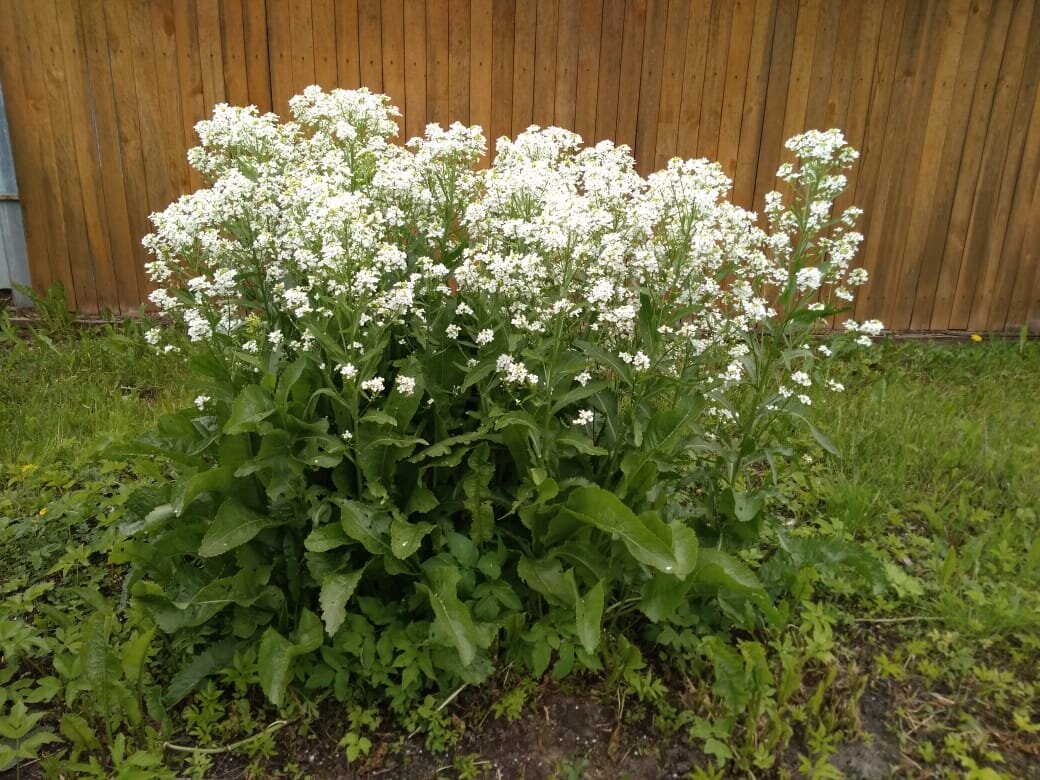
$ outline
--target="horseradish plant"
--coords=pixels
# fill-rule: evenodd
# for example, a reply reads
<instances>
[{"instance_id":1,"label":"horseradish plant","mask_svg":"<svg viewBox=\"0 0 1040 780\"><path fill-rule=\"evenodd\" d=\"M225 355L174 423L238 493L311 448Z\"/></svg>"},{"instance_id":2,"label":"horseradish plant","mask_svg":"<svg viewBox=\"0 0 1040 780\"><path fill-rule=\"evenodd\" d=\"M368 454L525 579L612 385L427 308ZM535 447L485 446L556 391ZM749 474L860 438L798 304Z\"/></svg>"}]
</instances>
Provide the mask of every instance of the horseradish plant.
<instances>
[{"instance_id":1,"label":"horseradish plant","mask_svg":"<svg viewBox=\"0 0 1040 780\"><path fill-rule=\"evenodd\" d=\"M606 142L587 148L566 129L532 127L514 140L500 139L491 168L473 169L487 149L480 128L432 126L402 147L391 143L397 112L383 95L311 87L289 103L296 122L224 105L197 127L202 144L188 158L210 184L153 215L151 302L186 328L200 393L193 407L165 419L142 447L172 459L179 475L127 544L137 563L131 592L152 614L186 664L168 693L174 701L204 675L242 659L256 659L264 692L278 704L291 681L301 690L333 689L344 700L370 691L401 708L432 687L483 681L497 664L516 660L535 674L599 668L604 636L707 630L725 624L783 620L770 593L738 555L770 528L767 495L791 456L790 419L808 424L809 386L825 381L834 343L869 342L881 323L851 323L830 345L807 338L841 309L867 274L849 267L862 236L852 230L858 208L832 218L832 204L856 155L837 131L806 133L787 142L797 161L779 169L791 196L767 195L764 221L725 200L730 183L714 162L677 160L644 180L627 148Z\"/></svg>"}]
</instances>

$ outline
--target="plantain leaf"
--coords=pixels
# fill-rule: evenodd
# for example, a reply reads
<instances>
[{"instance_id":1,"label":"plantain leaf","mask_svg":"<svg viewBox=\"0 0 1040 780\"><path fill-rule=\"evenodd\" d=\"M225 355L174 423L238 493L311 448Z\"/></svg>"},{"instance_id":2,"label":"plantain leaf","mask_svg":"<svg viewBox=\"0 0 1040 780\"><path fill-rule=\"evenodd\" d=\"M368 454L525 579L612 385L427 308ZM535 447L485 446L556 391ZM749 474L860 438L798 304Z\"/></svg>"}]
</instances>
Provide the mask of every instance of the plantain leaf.
<instances>
[{"instance_id":1,"label":"plantain leaf","mask_svg":"<svg viewBox=\"0 0 1040 780\"><path fill-rule=\"evenodd\" d=\"M612 493L596 486L585 486L575 490L567 500L564 511L581 521L619 538L637 561L664 572L675 573L679 567L670 542L654 532L634 512Z\"/></svg>"},{"instance_id":2,"label":"plantain leaf","mask_svg":"<svg viewBox=\"0 0 1040 780\"><path fill-rule=\"evenodd\" d=\"M175 705L191 692L197 684L210 675L230 665L236 652L243 644L242 640L227 639L212 645L197 655L174 675L163 697L163 702L169 707Z\"/></svg>"},{"instance_id":3,"label":"plantain leaf","mask_svg":"<svg viewBox=\"0 0 1040 780\"><path fill-rule=\"evenodd\" d=\"M464 666L469 666L475 659L479 638L471 616L466 606L458 599L457 586L460 575L458 569L453 566L431 566L426 571L426 583L419 583L416 587L427 595L435 615L436 622L444 632L458 652Z\"/></svg>"},{"instance_id":4,"label":"plantain leaf","mask_svg":"<svg viewBox=\"0 0 1040 780\"><path fill-rule=\"evenodd\" d=\"M261 638L258 654L258 669L261 686L268 699L276 706L281 706L288 683L293 657L293 644L273 628L268 628Z\"/></svg>"},{"instance_id":5,"label":"plantain leaf","mask_svg":"<svg viewBox=\"0 0 1040 780\"><path fill-rule=\"evenodd\" d=\"M424 537L434 529L434 525L427 522L413 524L402 518L395 518L391 523L391 548L393 555L399 559L406 559L418 550Z\"/></svg>"},{"instance_id":6,"label":"plantain leaf","mask_svg":"<svg viewBox=\"0 0 1040 780\"><path fill-rule=\"evenodd\" d=\"M353 594L364 571L363 568L349 573L338 573L326 577L322 584L319 597L325 629L329 636L334 636L346 618L345 606Z\"/></svg>"},{"instance_id":7,"label":"plantain leaf","mask_svg":"<svg viewBox=\"0 0 1040 780\"><path fill-rule=\"evenodd\" d=\"M247 385L237 396L233 402L230 417L224 428L224 433L232 434L256 431L258 424L276 411L271 397L267 390L258 385Z\"/></svg>"},{"instance_id":8,"label":"plantain leaf","mask_svg":"<svg viewBox=\"0 0 1040 780\"><path fill-rule=\"evenodd\" d=\"M229 497L221 504L212 523L207 530L199 546L198 555L202 557L213 557L229 551L249 541L266 528L280 525L282 521L261 515L245 506L233 497Z\"/></svg>"},{"instance_id":9,"label":"plantain leaf","mask_svg":"<svg viewBox=\"0 0 1040 780\"><path fill-rule=\"evenodd\" d=\"M604 608L604 585L602 579L583 596L577 597L575 601L575 611L577 634L583 648L590 654L594 653L599 643L601 635L601 624Z\"/></svg>"}]
</instances>

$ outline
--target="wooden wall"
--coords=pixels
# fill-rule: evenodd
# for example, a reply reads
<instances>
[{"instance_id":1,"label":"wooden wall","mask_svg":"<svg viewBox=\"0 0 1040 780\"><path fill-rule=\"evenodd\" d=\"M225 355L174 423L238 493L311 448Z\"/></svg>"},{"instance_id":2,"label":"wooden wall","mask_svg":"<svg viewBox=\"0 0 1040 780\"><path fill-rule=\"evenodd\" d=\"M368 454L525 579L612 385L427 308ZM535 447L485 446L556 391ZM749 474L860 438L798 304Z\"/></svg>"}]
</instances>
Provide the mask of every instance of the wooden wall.
<instances>
[{"instance_id":1,"label":"wooden wall","mask_svg":"<svg viewBox=\"0 0 1040 780\"><path fill-rule=\"evenodd\" d=\"M285 113L288 98L309 84L384 90L403 111L402 132L409 138L430 121L480 123L493 137L515 134L532 123L570 127L590 141L609 137L632 146L644 174L676 155L717 158L733 178L736 202L759 209L784 153L782 140L805 129L839 127L862 153L845 200L865 208L862 261L873 277L857 302L856 317L881 317L890 328L998 330L1040 320L1040 2L1027 0L3 0L0 10L0 77L6 95L34 286L39 290L61 279L80 312L134 311L147 292L140 239L149 229L147 215L200 183L185 163L185 150L195 143L193 125L221 101Z\"/></svg>"}]
</instances>

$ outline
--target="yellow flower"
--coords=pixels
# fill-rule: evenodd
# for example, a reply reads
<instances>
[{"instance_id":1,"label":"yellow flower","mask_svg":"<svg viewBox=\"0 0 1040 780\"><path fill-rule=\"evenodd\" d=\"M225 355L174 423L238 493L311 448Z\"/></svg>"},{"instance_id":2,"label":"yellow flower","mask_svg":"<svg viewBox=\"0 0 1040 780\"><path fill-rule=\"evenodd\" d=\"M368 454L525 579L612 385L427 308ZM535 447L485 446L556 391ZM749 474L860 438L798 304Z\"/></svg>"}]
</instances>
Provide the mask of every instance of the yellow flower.
<instances>
[{"instance_id":1,"label":"yellow flower","mask_svg":"<svg viewBox=\"0 0 1040 780\"><path fill-rule=\"evenodd\" d=\"M38 512L39 516L43 516L47 514L47 509L46 507L42 507Z\"/></svg>"},{"instance_id":2,"label":"yellow flower","mask_svg":"<svg viewBox=\"0 0 1040 780\"><path fill-rule=\"evenodd\" d=\"M26 463L28 464L23 465L21 469L22 475L27 474L31 472L36 469L36 465L31 463Z\"/></svg>"},{"instance_id":3,"label":"yellow flower","mask_svg":"<svg viewBox=\"0 0 1040 780\"><path fill-rule=\"evenodd\" d=\"M971 334L970 338L974 342L978 343L983 341L983 337L979 334Z\"/></svg>"}]
</instances>

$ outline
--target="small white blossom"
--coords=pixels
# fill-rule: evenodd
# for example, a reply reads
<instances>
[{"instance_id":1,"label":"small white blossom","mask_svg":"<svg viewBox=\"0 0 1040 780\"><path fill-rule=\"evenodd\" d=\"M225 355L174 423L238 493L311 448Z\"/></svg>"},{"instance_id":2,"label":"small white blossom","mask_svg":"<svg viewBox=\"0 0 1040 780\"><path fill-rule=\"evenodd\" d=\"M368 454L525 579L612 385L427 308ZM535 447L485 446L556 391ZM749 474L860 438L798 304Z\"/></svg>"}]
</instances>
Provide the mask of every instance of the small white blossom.
<instances>
[{"instance_id":1,"label":"small white blossom","mask_svg":"<svg viewBox=\"0 0 1040 780\"><path fill-rule=\"evenodd\" d=\"M194 400L194 405L201 411L205 408L206 404L211 400L211 397L207 395L198 395Z\"/></svg>"},{"instance_id":2,"label":"small white blossom","mask_svg":"<svg viewBox=\"0 0 1040 780\"><path fill-rule=\"evenodd\" d=\"M340 434L342 439L345 441L351 441L354 437L352 431L346 430Z\"/></svg>"},{"instance_id":3,"label":"small white blossom","mask_svg":"<svg viewBox=\"0 0 1040 780\"><path fill-rule=\"evenodd\" d=\"M395 382L395 386L398 392L406 396L410 396L415 392L416 382L415 378L402 375L398 375Z\"/></svg>"},{"instance_id":4,"label":"small white blossom","mask_svg":"<svg viewBox=\"0 0 1040 780\"><path fill-rule=\"evenodd\" d=\"M843 392L845 388L843 384L832 379L827 380L827 385L832 391L837 392Z\"/></svg>"},{"instance_id":5,"label":"small white blossom","mask_svg":"<svg viewBox=\"0 0 1040 780\"><path fill-rule=\"evenodd\" d=\"M793 382L804 387L809 387L812 383L810 376L805 371L797 371L792 373L790 379Z\"/></svg>"},{"instance_id":6,"label":"small white blossom","mask_svg":"<svg viewBox=\"0 0 1040 780\"><path fill-rule=\"evenodd\" d=\"M494 339L494 332L490 329L483 329L475 337L475 343L480 346L484 346L491 343Z\"/></svg>"},{"instance_id":7,"label":"small white blossom","mask_svg":"<svg viewBox=\"0 0 1040 780\"><path fill-rule=\"evenodd\" d=\"M445 330L446 336L451 339L457 339L460 333L460 327L456 324L452 323L447 326Z\"/></svg>"},{"instance_id":8,"label":"small white blossom","mask_svg":"<svg viewBox=\"0 0 1040 780\"><path fill-rule=\"evenodd\" d=\"M591 379L591 375L589 371L585 370L575 376L575 381L582 386L586 386Z\"/></svg>"},{"instance_id":9,"label":"small white blossom","mask_svg":"<svg viewBox=\"0 0 1040 780\"><path fill-rule=\"evenodd\" d=\"M570 423L574 426L583 426L592 423L594 420L594 412L589 409L579 410L577 417Z\"/></svg>"},{"instance_id":10,"label":"small white blossom","mask_svg":"<svg viewBox=\"0 0 1040 780\"><path fill-rule=\"evenodd\" d=\"M376 376L361 382L361 389L365 391L373 394L382 392L385 388L385 381L381 376Z\"/></svg>"}]
</instances>

